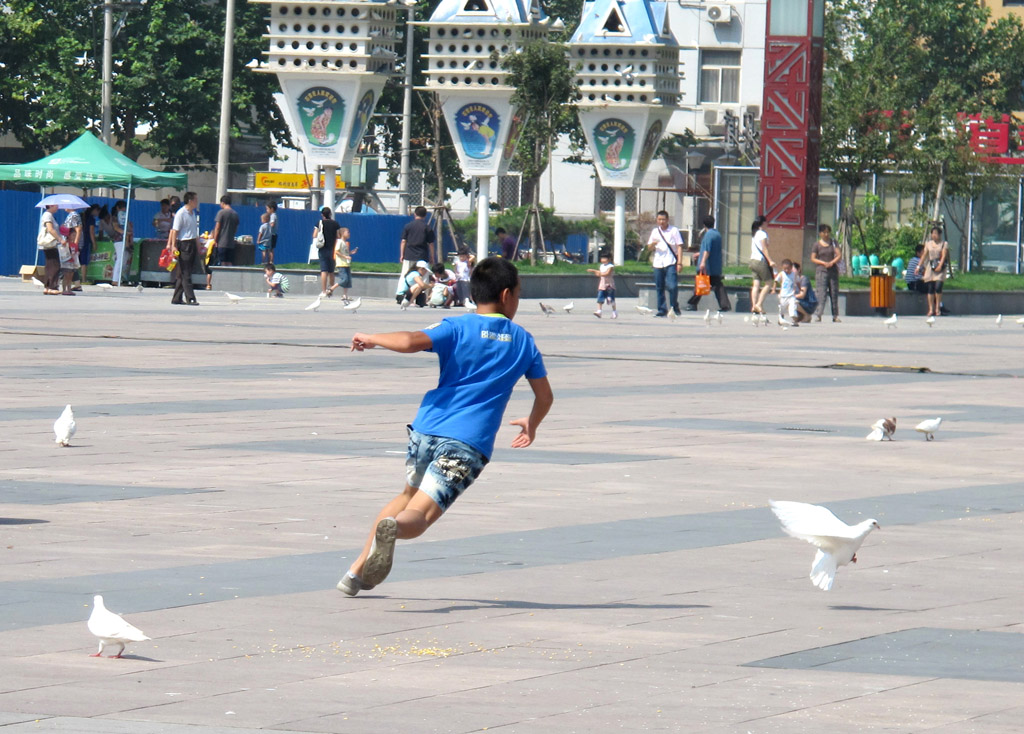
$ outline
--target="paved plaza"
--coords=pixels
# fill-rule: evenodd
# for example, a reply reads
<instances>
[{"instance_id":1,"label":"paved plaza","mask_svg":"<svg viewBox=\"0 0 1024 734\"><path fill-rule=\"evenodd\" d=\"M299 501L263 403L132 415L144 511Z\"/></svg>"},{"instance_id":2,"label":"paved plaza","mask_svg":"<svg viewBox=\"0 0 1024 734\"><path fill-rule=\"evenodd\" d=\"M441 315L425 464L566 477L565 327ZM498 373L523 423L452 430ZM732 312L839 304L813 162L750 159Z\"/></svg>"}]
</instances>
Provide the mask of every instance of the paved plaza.
<instances>
[{"instance_id":1,"label":"paved plaza","mask_svg":"<svg viewBox=\"0 0 1024 734\"><path fill-rule=\"evenodd\" d=\"M642 316L624 299L618 321L593 318L589 301L546 318L536 301L523 301L517 321L536 335L557 399L532 448L511 451L512 427L501 431L493 461L478 481L423 538L400 543L388 582L352 599L335 590L378 510L404 483L405 425L438 376L434 355L347 351L353 332L420 328L451 313L369 300L354 314L332 300L307 313L308 298L228 300L221 291L199 292L200 308L171 306L169 290L87 289L76 298L48 297L14 279L1 279L0 313L0 733L244 734L253 731L383 733L825 732L1009 733L1024 730L1024 382L1024 330L1009 313L999 329L993 317L905 318L892 330L875 317L789 328L755 327L733 312L718 327L691 313L674 322ZM872 516L881 524L826 594L807 579L814 548L784 535L767 507L769 498L823 503L850 524ZM95 593L153 639L129 645L124 660L89 657L97 643L85 627ZM79 429L69 448L56 447L51 426L67 402L73 404ZM895 442L864 441L876 418L897 416ZM524 382L508 406L507 420L526 415L532 395ZM912 431L919 420L944 417L934 443Z\"/></svg>"}]
</instances>

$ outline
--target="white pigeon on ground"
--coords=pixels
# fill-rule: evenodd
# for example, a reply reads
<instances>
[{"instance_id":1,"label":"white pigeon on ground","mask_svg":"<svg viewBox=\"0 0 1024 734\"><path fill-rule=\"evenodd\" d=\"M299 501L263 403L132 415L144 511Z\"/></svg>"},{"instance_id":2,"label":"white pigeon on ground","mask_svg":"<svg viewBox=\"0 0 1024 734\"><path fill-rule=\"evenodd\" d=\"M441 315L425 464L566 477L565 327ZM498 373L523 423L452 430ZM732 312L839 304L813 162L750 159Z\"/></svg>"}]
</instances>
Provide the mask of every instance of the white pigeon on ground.
<instances>
[{"instance_id":1,"label":"white pigeon on ground","mask_svg":"<svg viewBox=\"0 0 1024 734\"><path fill-rule=\"evenodd\" d=\"M871 426L872 432L866 438L866 440L881 441L884 439L892 440L892 436L896 428L896 417L886 419L880 419Z\"/></svg>"},{"instance_id":2,"label":"white pigeon on ground","mask_svg":"<svg viewBox=\"0 0 1024 734\"><path fill-rule=\"evenodd\" d=\"M723 323L724 319L724 315L721 311L717 311L714 317L714 319L720 327Z\"/></svg>"},{"instance_id":3,"label":"white pigeon on ground","mask_svg":"<svg viewBox=\"0 0 1024 734\"><path fill-rule=\"evenodd\" d=\"M679 317L679 316L675 311L675 310L670 308L667 313L669 320L674 321L676 321Z\"/></svg>"},{"instance_id":4,"label":"white pigeon on ground","mask_svg":"<svg viewBox=\"0 0 1024 734\"><path fill-rule=\"evenodd\" d=\"M467 300L464 304L464 308L468 311L473 312L477 312L477 306L473 301Z\"/></svg>"},{"instance_id":5,"label":"white pigeon on ground","mask_svg":"<svg viewBox=\"0 0 1024 734\"><path fill-rule=\"evenodd\" d=\"M934 434L939 428L942 421L941 416L934 419L929 419L921 422L915 427L915 431L925 434L926 441L934 440Z\"/></svg>"},{"instance_id":6,"label":"white pigeon on ground","mask_svg":"<svg viewBox=\"0 0 1024 734\"><path fill-rule=\"evenodd\" d=\"M868 519L852 527L839 519L825 507L798 502L769 500L770 508L779 520L784 531L790 536L805 540L818 548L809 575L813 585L825 591L831 590L838 567L857 562L856 554L869 533L880 527L876 520Z\"/></svg>"},{"instance_id":7,"label":"white pigeon on ground","mask_svg":"<svg viewBox=\"0 0 1024 734\"><path fill-rule=\"evenodd\" d=\"M925 323L930 327L932 327L936 321L935 316L930 316L926 319Z\"/></svg>"},{"instance_id":8,"label":"white pigeon on ground","mask_svg":"<svg viewBox=\"0 0 1024 734\"><path fill-rule=\"evenodd\" d=\"M31 279L31 281L35 287L41 288L45 288L45 284L40 280L36 277L34 275Z\"/></svg>"},{"instance_id":9,"label":"white pigeon on ground","mask_svg":"<svg viewBox=\"0 0 1024 734\"><path fill-rule=\"evenodd\" d=\"M355 312L360 308L361 304L361 295L353 301L347 304L343 308L343 310L347 310Z\"/></svg>"},{"instance_id":10,"label":"white pigeon on ground","mask_svg":"<svg viewBox=\"0 0 1024 734\"><path fill-rule=\"evenodd\" d=\"M703 317L706 326L710 326L711 316L710 309L707 309Z\"/></svg>"},{"instance_id":11,"label":"white pigeon on ground","mask_svg":"<svg viewBox=\"0 0 1024 734\"><path fill-rule=\"evenodd\" d=\"M55 436L55 442L59 445L65 447L70 445L70 441L76 431L76 424L73 413L72 406L68 404L59 417L54 423L53 428Z\"/></svg>"},{"instance_id":12,"label":"white pigeon on ground","mask_svg":"<svg viewBox=\"0 0 1024 734\"><path fill-rule=\"evenodd\" d=\"M244 297L233 294L229 292L225 292L225 296L234 304L236 304L245 299Z\"/></svg>"},{"instance_id":13,"label":"white pigeon on ground","mask_svg":"<svg viewBox=\"0 0 1024 734\"><path fill-rule=\"evenodd\" d=\"M137 285L137 291L140 293L144 292L144 287L141 283Z\"/></svg>"},{"instance_id":14,"label":"white pigeon on ground","mask_svg":"<svg viewBox=\"0 0 1024 734\"><path fill-rule=\"evenodd\" d=\"M88 629L99 641L99 647L97 653L90 655L94 657L100 657L106 645L116 645L120 647L115 655L108 656L112 658L120 658L127 642L137 642L150 640L143 632L126 621L121 616L106 609L104 605L102 596L96 595L94 599L94 606L87 623Z\"/></svg>"},{"instance_id":15,"label":"white pigeon on ground","mask_svg":"<svg viewBox=\"0 0 1024 734\"><path fill-rule=\"evenodd\" d=\"M548 306L541 302L539 305L542 311L545 315L547 317L555 313L554 307Z\"/></svg>"},{"instance_id":16,"label":"white pigeon on ground","mask_svg":"<svg viewBox=\"0 0 1024 734\"><path fill-rule=\"evenodd\" d=\"M1015 322L1019 325L1024 325L1024 318L1018 318Z\"/></svg>"},{"instance_id":17,"label":"white pigeon on ground","mask_svg":"<svg viewBox=\"0 0 1024 734\"><path fill-rule=\"evenodd\" d=\"M1002 314L998 314L996 320L996 326L1001 328L1002 322L1003 322L1003 318Z\"/></svg>"},{"instance_id":18,"label":"white pigeon on ground","mask_svg":"<svg viewBox=\"0 0 1024 734\"><path fill-rule=\"evenodd\" d=\"M109 291L110 290L114 287L112 284L106 283L98 283L97 282L96 287L101 289L105 291Z\"/></svg>"},{"instance_id":19,"label":"white pigeon on ground","mask_svg":"<svg viewBox=\"0 0 1024 734\"><path fill-rule=\"evenodd\" d=\"M313 311L318 311L319 307L321 307L322 299L319 295L314 302L307 306L304 310L308 311L312 310Z\"/></svg>"},{"instance_id":20,"label":"white pigeon on ground","mask_svg":"<svg viewBox=\"0 0 1024 734\"><path fill-rule=\"evenodd\" d=\"M886 319L883 323L889 328L898 328L898 319L897 314L894 313L893 315Z\"/></svg>"},{"instance_id":21,"label":"white pigeon on ground","mask_svg":"<svg viewBox=\"0 0 1024 734\"><path fill-rule=\"evenodd\" d=\"M635 307L638 312L643 315L649 315L655 312L654 310L648 307L641 305L637 304Z\"/></svg>"},{"instance_id":22,"label":"white pigeon on ground","mask_svg":"<svg viewBox=\"0 0 1024 734\"><path fill-rule=\"evenodd\" d=\"M570 301L569 303L564 305L563 310L567 313L571 313L575 306L574 301Z\"/></svg>"}]
</instances>

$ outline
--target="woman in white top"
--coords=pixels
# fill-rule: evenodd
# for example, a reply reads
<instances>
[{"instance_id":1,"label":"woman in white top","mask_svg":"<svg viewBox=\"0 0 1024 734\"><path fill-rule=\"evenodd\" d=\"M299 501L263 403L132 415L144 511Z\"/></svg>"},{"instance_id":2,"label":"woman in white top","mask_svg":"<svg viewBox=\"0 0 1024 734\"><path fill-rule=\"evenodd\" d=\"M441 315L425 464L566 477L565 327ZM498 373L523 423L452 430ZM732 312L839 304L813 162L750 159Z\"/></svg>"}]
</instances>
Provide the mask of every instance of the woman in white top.
<instances>
[{"instance_id":1,"label":"woman in white top","mask_svg":"<svg viewBox=\"0 0 1024 734\"><path fill-rule=\"evenodd\" d=\"M768 236L763 227L766 220L764 216L758 216L752 224L752 234L750 268L753 274L753 280L751 292L751 313L763 314L763 303L770 289L774 290L774 277L773 273L775 264L770 257L768 246Z\"/></svg>"},{"instance_id":2,"label":"woman in white top","mask_svg":"<svg viewBox=\"0 0 1024 734\"><path fill-rule=\"evenodd\" d=\"M60 260L58 247L64 240L60 233L55 217L58 207L57 205L46 206L41 221L41 231L37 238L37 246L43 251L45 264L44 279L44 294L49 295L61 295L60 284Z\"/></svg>"}]
</instances>

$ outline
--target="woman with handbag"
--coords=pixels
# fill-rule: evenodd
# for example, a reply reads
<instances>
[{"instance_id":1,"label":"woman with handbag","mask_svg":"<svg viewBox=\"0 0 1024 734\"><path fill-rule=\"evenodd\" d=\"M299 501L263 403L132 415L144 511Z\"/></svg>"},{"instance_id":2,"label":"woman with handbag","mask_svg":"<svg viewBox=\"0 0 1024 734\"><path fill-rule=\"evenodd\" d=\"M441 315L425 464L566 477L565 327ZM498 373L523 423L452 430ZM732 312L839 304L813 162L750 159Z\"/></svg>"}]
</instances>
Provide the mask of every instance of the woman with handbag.
<instances>
[{"instance_id":1,"label":"woman with handbag","mask_svg":"<svg viewBox=\"0 0 1024 734\"><path fill-rule=\"evenodd\" d=\"M941 313L941 307L943 284L947 276L948 254L948 245L942 238L942 227L936 226L931 229L931 237L925 244L924 250L917 268L917 273L922 273L921 282L926 296L928 308L927 317L938 317Z\"/></svg>"},{"instance_id":2,"label":"woman with handbag","mask_svg":"<svg viewBox=\"0 0 1024 734\"><path fill-rule=\"evenodd\" d=\"M59 207L55 205L46 206L41 219L42 228L37 238L37 245L44 255L44 295L61 295L60 280L61 273L60 256L58 248L63 241L55 217Z\"/></svg>"},{"instance_id":3,"label":"woman with handbag","mask_svg":"<svg viewBox=\"0 0 1024 734\"><path fill-rule=\"evenodd\" d=\"M774 268L775 263L771 260L768 247L768 236L763 226L766 221L765 216L758 216L751 225L752 234L750 268L753 274L753 279L751 293L751 312L757 314L763 314L763 303L770 289L774 292L775 284Z\"/></svg>"}]
</instances>

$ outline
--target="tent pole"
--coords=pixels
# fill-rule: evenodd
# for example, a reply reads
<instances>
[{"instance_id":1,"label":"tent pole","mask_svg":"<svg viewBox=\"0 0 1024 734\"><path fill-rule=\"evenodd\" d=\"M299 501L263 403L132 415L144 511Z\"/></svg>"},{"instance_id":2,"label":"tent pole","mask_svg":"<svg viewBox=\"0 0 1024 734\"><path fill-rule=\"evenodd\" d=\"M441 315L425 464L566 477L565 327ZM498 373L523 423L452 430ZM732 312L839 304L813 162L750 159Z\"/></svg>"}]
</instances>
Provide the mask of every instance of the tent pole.
<instances>
[{"instance_id":1,"label":"tent pole","mask_svg":"<svg viewBox=\"0 0 1024 734\"><path fill-rule=\"evenodd\" d=\"M127 187L126 202L126 208L125 212L126 218L122 239L122 252L120 260L120 266L118 269L118 280L117 285L121 287L123 279L123 271L126 258L127 260L128 238L130 223L130 216L131 196L132 188L130 180Z\"/></svg>"}]
</instances>

